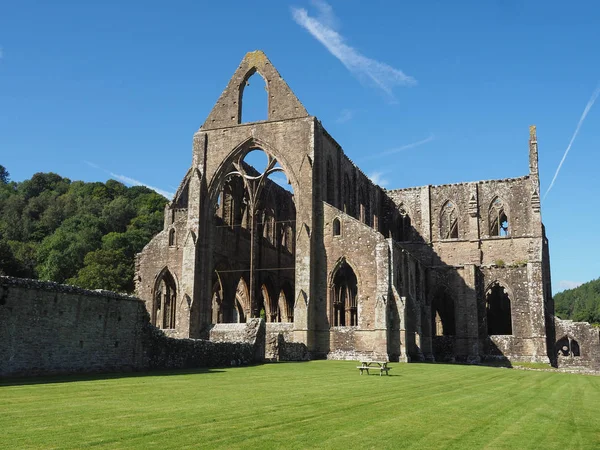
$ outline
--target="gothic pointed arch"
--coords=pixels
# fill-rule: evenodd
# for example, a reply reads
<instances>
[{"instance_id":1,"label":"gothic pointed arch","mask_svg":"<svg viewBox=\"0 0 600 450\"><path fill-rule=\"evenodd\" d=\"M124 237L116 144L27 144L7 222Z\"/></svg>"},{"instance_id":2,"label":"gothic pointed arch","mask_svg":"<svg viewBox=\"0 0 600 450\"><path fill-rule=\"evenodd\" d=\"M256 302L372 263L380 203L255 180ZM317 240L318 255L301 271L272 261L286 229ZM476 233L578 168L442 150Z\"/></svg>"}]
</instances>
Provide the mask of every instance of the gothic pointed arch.
<instances>
[{"instance_id":1,"label":"gothic pointed arch","mask_svg":"<svg viewBox=\"0 0 600 450\"><path fill-rule=\"evenodd\" d=\"M240 124L240 92L248 78L258 71L265 81L268 94L268 107L267 120L272 121L308 117L308 113L302 104L294 94L270 61L262 51L258 50L246 54L201 128L206 130L233 126Z\"/></svg>"},{"instance_id":2,"label":"gothic pointed arch","mask_svg":"<svg viewBox=\"0 0 600 450\"><path fill-rule=\"evenodd\" d=\"M249 69L238 88L239 92L238 101L238 124L251 122L268 120L268 98L269 100L268 84L263 74L254 66ZM252 95L254 98L244 100L245 92L249 86L252 92L245 95ZM245 103L249 100L253 101L252 107L260 110L251 110ZM260 85L255 87L254 84ZM266 91L264 93L260 90ZM263 96L265 98L259 98Z\"/></svg>"},{"instance_id":3,"label":"gothic pointed arch","mask_svg":"<svg viewBox=\"0 0 600 450\"><path fill-rule=\"evenodd\" d=\"M440 239L459 239L459 225L458 221L459 215L458 209L456 203L451 200L446 200L442 206L440 212L440 218L439 222L440 226Z\"/></svg>"},{"instance_id":4,"label":"gothic pointed arch","mask_svg":"<svg viewBox=\"0 0 600 450\"><path fill-rule=\"evenodd\" d=\"M510 231L509 213L505 203L499 196L495 196L491 202L488 211L489 233L490 236L497 236L506 237L510 235L511 229Z\"/></svg>"},{"instance_id":5,"label":"gothic pointed arch","mask_svg":"<svg viewBox=\"0 0 600 450\"><path fill-rule=\"evenodd\" d=\"M496 280L491 283L487 286L485 294L487 329L488 335L512 335L512 319L511 304L513 296L506 283Z\"/></svg>"},{"instance_id":6,"label":"gothic pointed arch","mask_svg":"<svg viewBox=\"0 0 600 450\"><path fill-rule=\"evenodd\" d=\"M412 237L412 233L411 216L409 210L404 203L400 203L396 212L394 222L394 227L392 233L393 237L398 241L410 241Z\"/></svg>"},{"instance_id":7,"label":"gothic pointed arch","mask_svg":"<svg viewBox=\"0 0 600 450\"><path fill-rule=\"evenodd\" d=\"M175 278L166 266L159 273L155 280L153 291L153 304L151 318L152 324L161 329L176 329L177 285Z\"/></svg>"},{"instance_id":8,"label":"gothic pointed arch","mask_svg":"<svg viewBox=\"0 0 600 450\"><path fill-rule=\"evenodd\" d=\"M331 326L358 326L358 279L355 271L345 258L341 258L335 265L330 277L330 322Z\"/></svg>"},{"instance_id":9,"label":"gothic pointed arch","mask_svg":"<svg viewBox=\"0 0 600 450\"><path fill-rule=\"evenodd\" d=\"M246 318L249 317L250 311L250 303L248 287L244 277L240 277L239 281L237 285L235 295L233 307L233 318L232 322L246 322Z\"/></svg>"}]
</instances>

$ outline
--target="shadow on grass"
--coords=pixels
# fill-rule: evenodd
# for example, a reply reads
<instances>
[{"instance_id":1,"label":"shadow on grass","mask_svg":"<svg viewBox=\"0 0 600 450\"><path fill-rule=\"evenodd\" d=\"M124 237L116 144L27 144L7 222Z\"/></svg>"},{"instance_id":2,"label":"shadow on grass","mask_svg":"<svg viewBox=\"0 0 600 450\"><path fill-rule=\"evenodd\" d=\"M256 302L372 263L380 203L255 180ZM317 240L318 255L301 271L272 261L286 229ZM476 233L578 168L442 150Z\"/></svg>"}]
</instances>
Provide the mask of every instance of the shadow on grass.
<instances>
[{"instance_id":1,"label":"shadow on grass","mask_svg":"<svg viewBox=\"0 0 600 450\"><path fill-rule=\"evenodd\" d=\"M492 359L485 359L479 362L475 363L463 362L457 361L453 362L435 361L430 362L428 361L418 361L410 362L409 364L437 365L464 366L478 366L498 368L514 368L513 364L506 358L496 358Z\"/></svg>"},{"instance_id":2,"label":"shadow on grass","mask_svg":"<svg viewBox=\"0 0 600 450\"><path fill-rule=\"evenodd\" d=\"M0 379L0 387L7 386L12 386L63 383L117 379L126 378L175 376L180 375L205 374L210 374L223 373L224 369L204 368L197 368L193 369L173 369L155 370L144 372L95 373L62 374L31 377L15 377Z\"/></svg>"}]
</instances>

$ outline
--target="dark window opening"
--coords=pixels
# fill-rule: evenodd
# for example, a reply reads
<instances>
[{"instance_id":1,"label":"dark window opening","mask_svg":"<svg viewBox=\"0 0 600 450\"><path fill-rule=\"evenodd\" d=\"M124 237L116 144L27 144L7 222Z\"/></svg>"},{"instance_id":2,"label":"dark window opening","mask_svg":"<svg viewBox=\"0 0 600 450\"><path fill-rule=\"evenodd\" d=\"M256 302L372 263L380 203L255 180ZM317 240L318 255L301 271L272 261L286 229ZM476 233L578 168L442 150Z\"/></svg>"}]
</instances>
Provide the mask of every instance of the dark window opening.
<instances>
[{"instance_id":1,"label":"dark window opening","mask_svg":"<svg viewBox=\"0 0 600 450\"><path fill-rule=\"evenodd\" d=\"M433 336L451 336L455 335L455 317L454 302L452 298L445 289L441 289L434 295L431 308L432 332Z\"/></svg>"},{"instance_id":2,"label":"dark window opening","mask_svg":"<svg viewBox=\"0 0 600 450\"><path fill-rule=\"evenodd\" d=\"M571 338L567 336L564 336L556 342L555 347L555 352L558 357L580 357L581 353L579 344L576 340Z\"/></svg>"},{"instance_id":3,"label":"dark window opening","mask_svg":"<svg viewBox=\"0 0 600 450\"><path fill-rule=\"evenodd\" d=\"M333 220L333 236L340 236L341 234L341 223L338 217Z\"/></svg>"},{"instance_id":4,"label":"dark window opening","mask_svg":"<svg viewBox=\"0 0 600 450\"><path fill-rule=\"evenodd\" d=\"M405 208L401 206L399 209L399 214L396 219L396 227L395 225L396 233L396 241L407 241L411 240L411 220L409 215Z\"/></svg>"},{"instance_id":5,"label":"dark window opening","mask_svg":"<svg viewBox=\"0 0 600 450\"><path fill-rule=\"evenodd\" d=\"M335 184L333 166L331 159L332 158L328 158L327 165L326 174L327 178L326 183L326 194L325 198L328 203L335 206L335 197L334 186Z\"/></svg>"},{"instance_id":6,"label":"dark window opening","mask_svg":"<svg viewBox=\"0 0 600 450\"><path fill-rule=\"evenodd\" d=\"M512 335L511 300L505 288L498 283L494 283L486 293L486 311L488 335Z\"/></svg>"},{"instance_id":7,"label":"dark window opening","mask_svg":"<svg viewBox=\"0 0 600 450\"><path fill-rule=\"evenodd\" d=\"M174 246L175 244L175 229L171 229L169 232L169 237L168 242L169 240L169 246Z\"/></svg>"}]
</instances>

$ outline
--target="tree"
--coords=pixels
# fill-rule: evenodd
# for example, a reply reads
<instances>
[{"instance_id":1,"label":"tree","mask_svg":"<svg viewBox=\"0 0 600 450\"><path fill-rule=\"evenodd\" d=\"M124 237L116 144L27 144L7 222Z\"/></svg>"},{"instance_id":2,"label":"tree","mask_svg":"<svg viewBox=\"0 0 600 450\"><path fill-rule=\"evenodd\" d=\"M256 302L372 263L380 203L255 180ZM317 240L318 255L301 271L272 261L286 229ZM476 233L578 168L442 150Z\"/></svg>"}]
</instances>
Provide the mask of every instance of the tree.
<instances>
[{"instance_id":1,"label":"tree","mask_svg":"<svg viewBox=\"0 0 600 450\"><path fill-rule=\"evenodd\" d=\"M134 269L132 260L125 255L121 250L107 250L101 249L89 253L85 256L84 267L78 272L76 277L70 278L67 282L74 285L89 289L102 289L120 292L132 292L134 287L133 282Z\"/></svg>"},{"instance_id":2,"label":"tree","mask_svg":"<svg viewBox=\"0 0 600 450\"><path fill-rule=\"evenodd\" d=\"M8 184L10 180L10 175L9 173L4 166L0 165L0 184Z\"/></svg>"}]
</instances>

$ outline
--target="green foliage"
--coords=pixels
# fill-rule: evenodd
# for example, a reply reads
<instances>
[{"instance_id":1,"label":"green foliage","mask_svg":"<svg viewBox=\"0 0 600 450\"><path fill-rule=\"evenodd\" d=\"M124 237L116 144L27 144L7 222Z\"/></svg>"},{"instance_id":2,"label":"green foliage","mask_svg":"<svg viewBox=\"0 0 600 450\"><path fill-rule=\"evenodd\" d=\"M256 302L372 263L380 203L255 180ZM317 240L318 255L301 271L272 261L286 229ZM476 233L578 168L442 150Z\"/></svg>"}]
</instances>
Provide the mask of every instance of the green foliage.
<instances>
[{"instance_id":1,"label":"green foliage","mask_svg":"<svg viewBox=\"0 0 600 450\"><path fill-rule=\"evenodd\" d=\"M129 292L133 291L133 260L127 257L123 251L119 250L109 250L99 249L86 254L84 261L84 267L80 269L76 277L70 278L67 283L90 289L104 289L119 292Z\"/></svg>"},{"instance_id":2,"label":"green foliage","mask_svg":"<svg viewBox=\"0 0 600 450\"><path fill-rule=\"evenodd\" d=\"M36 173L28 180L18 183L10 182L8 171L0 165L0 271L9 275L44 279L59 282L70 282L87 288L117 290L129 292L133 290L133 258L163 226L163 216L166 199L148 188L138 186L130 188L115 180L109 180L105 183L95 182L72 181L53 173Z\"/></svg>"},{"instance_id":3,"label":"green foliage","mask_svg":"<svg viewBox=\"0 0 600 450\"><path fill-rule=\"evenodd\" d=\"M558 317L577 321L584 321L596 324L600 324L600 277L573 289L567 290L557 294L554 296L555 308L555 312Z\"/></svg>"},{"instance_id":4,"label":"green foliage","mask_svg":"<svg viewBox=\"0 0 600 450\"><path fill-rule=\"evenodd\" d=\"M2 447L9 449L85 449L159 449L200 448L241 449L353 449L598 449L600 445L600 377L536 371L515 370L465 365L391 363L390 376L359 375L356 361L311 361L303 363L279 363L244 367L104 375L76 375L0 382L0 406L2 413Z\"/></svg>"},{"instance_id":5,"label":"green foliage","mask_svg":"<svg viewBox=\"0 0 600 450\"><path fill-rule=\"evenodd\" d=\"M10 180L10 175L9 173L4 166L0 165L0 184L8 184L8 183Z\"/></svg>"},{"instance_id":6,"label":"green foliage","mask_svg":"<svg viewBox=\"0 0 600 450\"><path fill-rule=\"evenodd\" d=\"M495 261L495 265L498 267L504 267L505 265L505 264L504 260L500 259L499 259Z\"/></svg>"}]
</instances>

